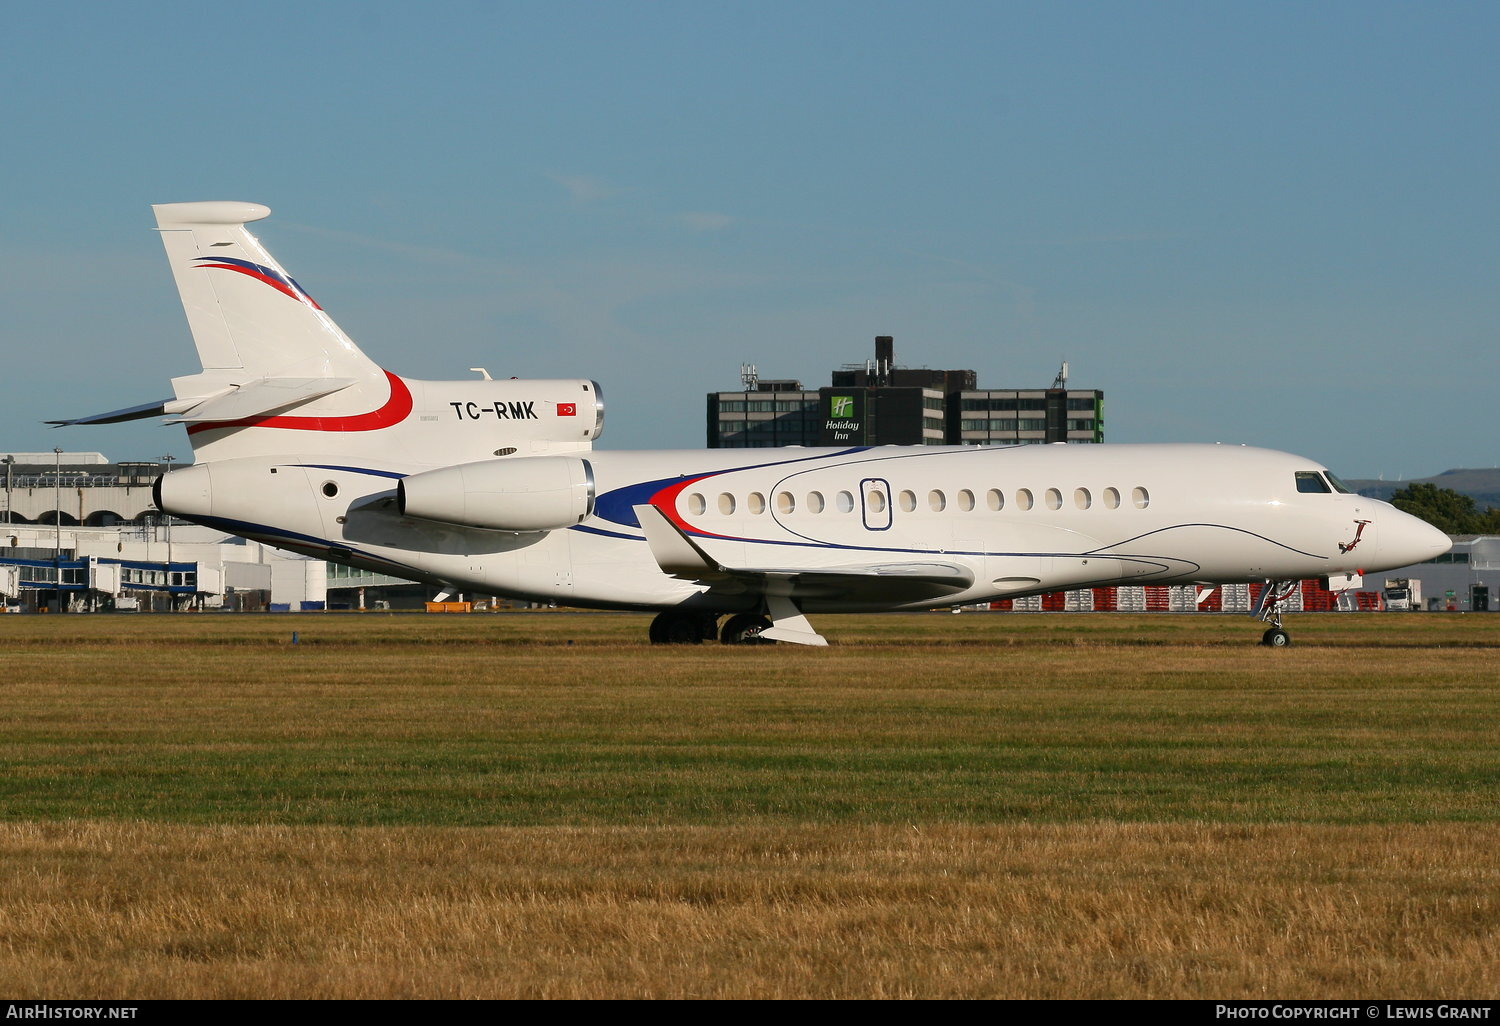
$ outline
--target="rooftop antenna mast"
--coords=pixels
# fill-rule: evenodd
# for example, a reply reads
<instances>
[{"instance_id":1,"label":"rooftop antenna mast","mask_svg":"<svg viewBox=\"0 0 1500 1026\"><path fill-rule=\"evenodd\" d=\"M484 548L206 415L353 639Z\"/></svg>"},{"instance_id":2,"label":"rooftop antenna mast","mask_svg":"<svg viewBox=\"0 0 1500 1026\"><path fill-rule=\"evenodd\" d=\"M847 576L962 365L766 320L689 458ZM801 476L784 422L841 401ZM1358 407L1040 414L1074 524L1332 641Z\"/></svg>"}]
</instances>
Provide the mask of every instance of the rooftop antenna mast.
<instances>
[{"instance_id":1,"label":"rooftop antenna mast","mask_svg":"<svg viewBox=\"0 0 1500 1026\"><path fill-rule=\"evenodd\" d=\"M1065 389L1069 373L1069 363L1065 358L1062 362L1059 370L1052 387L1055 389Z\"/></svg>"},{"instance_id":2,"label":"rooftop antenna mast","mask_svg":"<svg viewBox=\"0 0 1500 1026\"><path fill-rule=\"evenodd\" d=\"M877 336L875 340L875 358L871 372L876 384L882 386L889 385L894 361L894 340L892 336Z\"/></svg>"},{"instance_id":3,"label":"rooftop antenna mast","mask_svg":"<svg viewBox=\"0 0 1500 1026\"><path fill-rule=\"evenodd\" d=\"M758 375L756 366L753 364L742 363L740 369L740 378L744 391L750 392L756 390L758 383Z\"/></svg>"}]
</instances>

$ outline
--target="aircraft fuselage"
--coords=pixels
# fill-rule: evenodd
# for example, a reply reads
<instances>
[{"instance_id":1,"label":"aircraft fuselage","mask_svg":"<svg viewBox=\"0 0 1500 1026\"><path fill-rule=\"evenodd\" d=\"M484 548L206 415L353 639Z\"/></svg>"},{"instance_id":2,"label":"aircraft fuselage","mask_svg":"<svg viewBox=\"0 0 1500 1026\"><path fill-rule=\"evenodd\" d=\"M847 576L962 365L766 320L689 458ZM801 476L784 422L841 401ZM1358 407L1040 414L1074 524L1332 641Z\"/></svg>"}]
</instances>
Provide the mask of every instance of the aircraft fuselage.
<instances>
[{"instance_id":1,"label":"aircraft fuselage","mask_svg":"<svg viewBox=\"0 0 1500 1026\"><path fill-rule=\"evenodd\" d=\"M685 580L664 570L642 530L635 506L652 505L712 560L728 568L772 568L781 574L932 561L965 569L968 576L918 596L894 581L802 589L798 604L808 613L930 607L1110 584L1218 583L1299 578L1408 565L1448 546L1447 537L1383 502L1334 490L1321 465L1288 453L1226 445L1059 445L1004 448L905 447L580 453L592 474L592 510L581 522L547 531L488 530L401 514L395 483L432 467L313 455L233 459L184 468L163 481L160 504L169 512L322 558L482 592L594 607L668 608L687 603L710 612L754 609L759 597L733 587Z\"/></svg>"}]
</instances>

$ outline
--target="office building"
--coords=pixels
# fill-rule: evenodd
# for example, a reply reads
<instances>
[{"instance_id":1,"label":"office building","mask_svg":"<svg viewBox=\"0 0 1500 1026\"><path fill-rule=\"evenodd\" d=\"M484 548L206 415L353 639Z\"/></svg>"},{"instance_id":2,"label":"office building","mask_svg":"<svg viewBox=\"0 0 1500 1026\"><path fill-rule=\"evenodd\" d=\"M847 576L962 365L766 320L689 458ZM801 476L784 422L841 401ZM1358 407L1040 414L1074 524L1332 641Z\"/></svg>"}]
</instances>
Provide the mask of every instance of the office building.
<instances>
[{"instance_id":1,"label":"office building","mask_svg":"<svg viewBox=\"0 0 1500 1026\"><path fill-rule=\"evenodd\" d=\"M741 366L742 390L707 394L707 443L710 448L786 446L901 445L1011 445L1050 442L1092 443L1103 442L1103 392L1068 388L1066 363L1049 389L980 389L974 370L940 370L896 366L892 336L876 337L875 358L863 364L847 364L831 373L829 386L806 390L797 380L759 378L753 365Z\"/></svg>"}]
</instances>

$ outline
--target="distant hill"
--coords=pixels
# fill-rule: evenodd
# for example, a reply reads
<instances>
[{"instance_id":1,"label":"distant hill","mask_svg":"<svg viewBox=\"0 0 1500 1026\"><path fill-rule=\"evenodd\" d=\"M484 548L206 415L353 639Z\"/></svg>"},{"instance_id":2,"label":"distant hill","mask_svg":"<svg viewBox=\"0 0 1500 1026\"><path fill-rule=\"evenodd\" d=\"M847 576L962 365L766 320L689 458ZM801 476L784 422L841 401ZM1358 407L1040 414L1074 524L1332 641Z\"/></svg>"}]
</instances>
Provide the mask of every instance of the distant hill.
<instances>
[{"instance_id":1,"label":"distant hill","mask_svg":"<svg viewBox=\"0 0 1500 1026\"><path fill-rule=\"evenodd\" d=\"M1451 469L1433 477L1400 481L1378 480L1347 480L1347 484L1357 492L1371 497L1389 500L1392 494L1399 489L1415 483L1427 483L1472 497L1480 510L1492 507L1500 508L1500 468L1484 469Z\"/></svg>"}]
</instances>

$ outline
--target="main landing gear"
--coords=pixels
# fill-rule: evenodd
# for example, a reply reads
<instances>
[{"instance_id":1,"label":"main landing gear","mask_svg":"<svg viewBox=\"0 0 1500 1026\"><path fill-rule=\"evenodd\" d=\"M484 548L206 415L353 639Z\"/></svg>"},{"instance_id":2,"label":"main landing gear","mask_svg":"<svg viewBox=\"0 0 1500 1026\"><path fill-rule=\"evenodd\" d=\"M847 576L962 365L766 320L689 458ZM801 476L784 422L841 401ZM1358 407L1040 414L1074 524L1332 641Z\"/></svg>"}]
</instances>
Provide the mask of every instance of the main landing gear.
<instances>
[{"instance_id":1,"label":"main landing gear","mask_svg":"<svg viewBox=\"0 0 1500 1026\"><path fill-rule=\"evenodd\" d=\"M729 618L720 630L717 625L718 616L714 614L670 610L659 614L653 619L648 633L652 644L699 644L716 639L727 645L771 644L771 640L761 637L762 632L772 627L772 620L759 614L737 614Z\"/></svg>"},{"instance_id":2,"label":"main landing gear","mask_svg":"<svg viewBox=\"0 0 1500 1026\"><path fill-rule=\"evenodd\" d=\"M675 610L668 610L656 616L649 627L649 638L652 644L699 644L706 640L711 640L717 635L717 615Z\"/></svg>"},{"instance_id":3,"label":"main landing gear","mask_svg":"<svg viewBox=\"0 0 1500 1026\"><path fill-rule=\"evenodd\" d=\"M727 645L738 645L773 644L770 639L762 638L761 634L772 627L771 619L757 614L737 614L728 619L719 633L720 641Z\"/></svg>"},{"instance_id":4,"label":"main landing gear","mask_svg":"<svg viewBox=\"0 0 1500 1026\"><path fill-rule=\"evenodd\" d=\"M721 629L717 628L718 614L678 609L668 610L658 614L651 623L649 636L652 644L698 644L715 638L727 645L767 644L777 641L816 647L827 646L827 641L815 631L793 601L782 596L769 596L766 600L766 613L741 613L730 616Z\"/></svg>"},{"instance_id":5,"label":"main landing gear","mask_svg":"<svg viewBox=\"0 0 1500 1026\"><path fill-rule=\"evenodd\" d=\"M1298 582L1294 580L1266 581L1266 587L1263 591L1256 612L1260 620L1270 623L1271 627L1263 633L1261 644L1268 647L1281 648L1289 646L1291 642L1290 635L1283 629L1281 616L1283 604L1296 589Z\"/></svg>"}]
</instances>

